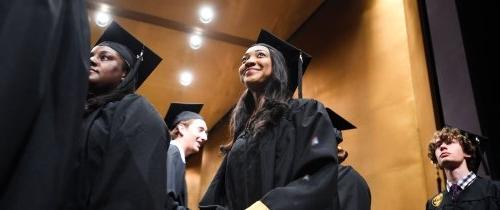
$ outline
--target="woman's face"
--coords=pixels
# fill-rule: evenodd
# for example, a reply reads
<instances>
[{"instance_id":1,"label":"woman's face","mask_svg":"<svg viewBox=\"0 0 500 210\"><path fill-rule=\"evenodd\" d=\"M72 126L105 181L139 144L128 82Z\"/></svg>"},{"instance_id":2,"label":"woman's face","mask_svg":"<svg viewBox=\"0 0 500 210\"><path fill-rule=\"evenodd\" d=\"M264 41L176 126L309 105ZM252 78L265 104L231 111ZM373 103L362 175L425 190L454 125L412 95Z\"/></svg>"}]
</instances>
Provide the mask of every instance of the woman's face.
<instances>
[{"instance_id":1,"label":"woman's face","mask_svg":"<svg viewBox=\"0 0 500 210\"><path fill-rule=\"evenodd\" d=\"M242 57L242 61L239 70L240 80L244 83L247 88L255 88L262 87L270 77L272 73L272 62L270 52L267 47L263 46L256 45L249 48Z\"/></svg>"},{"instance_id":2,"label":"woman's face","mask_svg":"<svg viewBox=\"0 0 500 210\"><path fill-rule=\"evenodd\" d=\"M115 87L126 77L126 72L123 68L124 62L118 52L107 46L96 46L91 50L90 57L89 82L90 87L109 88L109 87L113 88Z\"/></svg>"}]
</instances>

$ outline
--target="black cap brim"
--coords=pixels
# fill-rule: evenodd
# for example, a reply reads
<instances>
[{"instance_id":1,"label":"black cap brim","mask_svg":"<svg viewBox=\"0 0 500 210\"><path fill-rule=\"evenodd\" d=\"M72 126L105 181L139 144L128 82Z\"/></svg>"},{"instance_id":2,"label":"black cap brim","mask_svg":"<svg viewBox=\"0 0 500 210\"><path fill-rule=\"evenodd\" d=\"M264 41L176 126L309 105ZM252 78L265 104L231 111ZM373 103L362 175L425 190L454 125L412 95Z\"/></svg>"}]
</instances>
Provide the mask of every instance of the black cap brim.
<instances>
[{"instance_id":1,"label":"black cap brim","mask_svg":"<svg viewBox=\"0 0 500 210\"><path fill-rule=\"evenodd\" d=\"M96 45L102 42L107 41L115 42L123 45L127 47L137 57L144 48L143 55L143 59L137 71L137 76L136 89L140 87L140 86L154 70L159 64L163 59L133 36L117 23L114 20L107 28L99 39L96 43Z\"/></svg>"},{"instance_id":2,"label":"black cap brim","mask_svg":"<svg viewBox=\"0 0 500 210\"><path fill-rule=\"evenodd\" d=\"M351 123L339 115L331 109L330 108L326 108L326 110L328 114L333 126L339 130L343 131L344 130L355 129L356 127Z\"/></svg>"},{"instance_id":3,"label":"black cap brim","mask_svg":"<svg viewBox=\"0 0 500 210\"><path fill-rule=\"evenodd\" d=\"M456 128L462 132L462 134L467 135L470 140L475 144L480 144L481 139L482 140L486 140L488 138L479 134L477 134L473 132L468 131L452 125L445 125L446 127L455 128Z\"/></svg>"},{"instance_id":4,"label":"black cap brim","mask_svg":"<svg viewBox=\"0 0 500 210\"><path fill-rule=\"evenodd\" d=\"M173 129L175 125L179 120L177 119L178 115L185 111L199 114L203 106L203 104L199 104L193 103L194 104L178 103L171 103L171 104L164 119L169 129ZM199 117L194 117L191 119L202 119L201 116Z\"/></svg>"},{"instance_id":5,"label":"black cap brim","mask_svg":"<svg viewBox=\"0 0 500 210\"><path fill-rule=\"evenodd\" d=\"M354 125L339 115L331 109L327 107L326 110L329 116L331 122L338 136L337 141L338 144L342 142L343 141L342 132L343 130L347 130L356 128Z\"/></svg>"}]
</instances>

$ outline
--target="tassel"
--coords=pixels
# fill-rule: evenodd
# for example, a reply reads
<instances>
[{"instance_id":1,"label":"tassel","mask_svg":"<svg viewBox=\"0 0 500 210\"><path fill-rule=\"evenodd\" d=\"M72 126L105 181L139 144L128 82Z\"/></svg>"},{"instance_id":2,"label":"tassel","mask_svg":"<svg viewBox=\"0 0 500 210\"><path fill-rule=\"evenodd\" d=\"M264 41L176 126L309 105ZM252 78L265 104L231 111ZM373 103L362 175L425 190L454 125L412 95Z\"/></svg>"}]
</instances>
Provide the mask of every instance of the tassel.
<instances>
[{"instance_id":1,"label":"tassel","mask_svg":"<svg viewBox=\"0 0 500 210\"><path fill-rule=\"evenodd\" d=\"M442 180L439 173L439 169L437 168L436 174L437 176L437 180L436 178L437 183L437 187L438 193L442 192Z\"/></svg>"},{"instance_id":2,"label":"tassel","mask_svg":"<svg viewBox=\"0 0 500 210\"><path fill-rule=\"evenodd\" d=\"M297 82L298 86L298 98L301 99L302 99L302 77L303 71L302 66L303 68L303 62L302 53L301 51L299 55L298 70Z\"/></svg>"},{"instance_id":3,"label":"tassel","mask_svg":"<svg viewBox=\"0 0 500 210\"><path fill-rule=\"evenodd\" d=\"M144 45L143 46L140 53L136 57L136 61L134 65L129 72L125 81L120 83L121 84L117 87L120 88L126 86L127 86L131 83L135 83L132 85L136 86L137 78L140 65L142 62L143 61ZM134 89L135 91L135 88Z\"/></svg>"}]
</instances>

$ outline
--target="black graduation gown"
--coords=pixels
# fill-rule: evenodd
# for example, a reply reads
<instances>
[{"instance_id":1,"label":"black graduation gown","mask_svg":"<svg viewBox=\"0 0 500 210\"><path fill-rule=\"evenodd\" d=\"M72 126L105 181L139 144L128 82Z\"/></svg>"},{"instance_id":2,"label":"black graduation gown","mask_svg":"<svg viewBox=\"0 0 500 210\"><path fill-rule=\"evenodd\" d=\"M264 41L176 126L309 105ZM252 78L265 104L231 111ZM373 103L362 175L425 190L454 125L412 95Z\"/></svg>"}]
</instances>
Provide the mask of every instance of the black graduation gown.
<instances>
[{"instance_id":1,"label":"black graduation gown","mask_svg":"<svg viewBox=\"0 0 500 210\"><path fill-rule=\"evenodd\" d=\"M173 205L174 209L180 210L187 209L187 188L185 178L185 165L183 161L178 147L174 145L170 145L168 150L167 167L167 191L169 198L173 201Z\"/></svg>"},{"instance_id":2,"label":"black graduation gown","mask_svg":"<svg viewBox=\"0 0 500 210\"><path fill-rule=\"evenodd\" d=\"M79 133L87 91L90 36L85 1L81 0L1 0L0 5L0 116L0 209L5 210L17 209L58 210L64 198L70 167L75 159L77 145L74 138Z\"/></svg>"},{"instance_id":3,"label":"black graduation gown","mask_svg":"<svg viewBox=\"0 0 500 210\"><path fill-rule=\"evenodd\" d=\"M166 173L165 161L167 157L167 152L170 139L164 122L153 106L142 97L134 94L129 94L119 101L108 103L87 116L84 125L84 134L81 143L80 161L77 169L76 192L78 193L76 203L69 203L66 209L82 209L97 210L101 209L132 210L149 210L164 209L166 205L166 183L165 179Z\"/></svg>"},{"instance_id":4,"label":"black graduation gown","mask_svg":"<svg viewBox=\"0 0 500 210\"><path fill-rule=\"evenodd\" d=\"M500 210L500 183L488 180L478 177L474 182L459 194L457 201L452 201L451 196L446 190L427 201L426 208L428 210L496 210Z\"/></svg>"},{"instance_id":5,"label":"black graduation gown","mask_svg":"<svg viewBox=\"0 0 500 210\"><path fill-rule=\"evenodd\" d=\"M200 209L223 209L240 210L248 207L259 200L269 208L275 210L338 209L337 186L337 164L336 135L333 130L329 117L323 105L319 102L312 100L290 100L289 104L291 109L274 127L264 133L257 139L251 139L249 134L244 132L238 137L229 153L225 156L221 165L200 204Z\"/></svg>"},{"instance_id":6,"label":"black graduation gown","mask_svg":"<svg viewBox=\"0 0 500 210\"><path fill-rule=\"evenodd\" d=\"M370 210L371 202L371 195L369 187L367 183L361 175L354 169L350 166L339 165L338 170L338 179L337 183L338 191L338 196L340 205L340 209L345 210Z\"/></svg>"}]
</instances>

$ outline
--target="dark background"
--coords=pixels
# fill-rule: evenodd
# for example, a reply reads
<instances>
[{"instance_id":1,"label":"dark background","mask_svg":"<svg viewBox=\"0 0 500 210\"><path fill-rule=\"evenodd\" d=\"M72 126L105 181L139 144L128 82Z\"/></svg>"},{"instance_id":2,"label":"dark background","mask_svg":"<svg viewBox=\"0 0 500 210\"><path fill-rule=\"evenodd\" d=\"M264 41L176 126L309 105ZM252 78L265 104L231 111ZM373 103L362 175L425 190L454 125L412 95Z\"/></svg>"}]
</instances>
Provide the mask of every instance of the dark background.
<instances>
[{"instance_id":1,"label":"dark background","mask_svg":"<svg viewBox=\"0 0 500 210\"><path fill-rule=\"evenodd\" d=\"M494 71L499 70L495 48L498 49L498 32L494 32L494 27L499 25L499 14L494 12L500 8L492 2L464 1L445 1L419 0L419 4L428 66L436 114L436 123L439 128L446 125L460 128L472 134L481 136L481 148L486 159L485 163L490 173L485 174L496 180L500 179L500 139L494 120L499 119L499 104L497 98L499 94L499 82L493 75ZM484 164L480 170L485 170Z\"/></svg>"}]
</instances>

